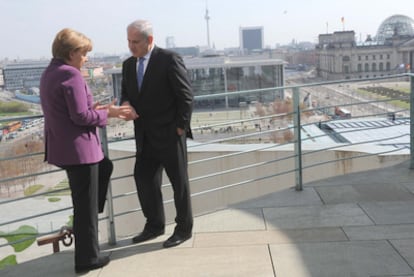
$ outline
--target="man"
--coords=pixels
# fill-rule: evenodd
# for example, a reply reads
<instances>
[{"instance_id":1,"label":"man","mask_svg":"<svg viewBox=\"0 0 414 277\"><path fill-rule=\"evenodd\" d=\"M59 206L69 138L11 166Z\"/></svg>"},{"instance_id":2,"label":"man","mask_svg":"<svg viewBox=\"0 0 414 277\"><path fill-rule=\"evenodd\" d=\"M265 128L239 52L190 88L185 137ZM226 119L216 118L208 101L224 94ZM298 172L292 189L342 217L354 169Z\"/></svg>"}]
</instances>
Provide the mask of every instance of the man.
<instances>
[{"instance_id":1,"label":"man","mask_svg":"<svg viewBox=\"0 0 414 277\"><path fill-rule=\"evenodd\" d=\"M161 188L162 178L162 169L164 168L173 188L176 213L176 226L172 235L164 242L163 247L172 247L178 245L191 238L192 234L193 221L187 167L187 154L186 137L192 138L190 123L193 101L193 95L191 85L187 77L187 72L181 57L173 52L155 46L151 22L138 20L131 23L127 28L128 45L132 56L124 61L122 71L122 91L121 101L122 105L130 105L135 109L134 124L136 147L136 161L134 171L134 176L139 199L143 213L146 218L146 223L142 232L133 238L133 243L143 242L157 237L165 233L165 218Z\"/></svg>"}]
</instances>

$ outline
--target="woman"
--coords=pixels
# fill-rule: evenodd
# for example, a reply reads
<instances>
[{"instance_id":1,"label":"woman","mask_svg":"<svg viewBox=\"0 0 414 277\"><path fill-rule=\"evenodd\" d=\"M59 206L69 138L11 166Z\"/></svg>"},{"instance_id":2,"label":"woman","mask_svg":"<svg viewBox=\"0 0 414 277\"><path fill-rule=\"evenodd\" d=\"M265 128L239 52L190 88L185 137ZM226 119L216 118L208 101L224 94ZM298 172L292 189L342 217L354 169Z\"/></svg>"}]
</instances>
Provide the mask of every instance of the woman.
<instances>
[{"instance_id":1,"label":"woman","mask_svg":"<svg viewBox=\"0 0 414 277\"><path fill-rule=\"evenodd\" d=\"M92 41L81 33L67 28L60 31L55 37L52 47L53 58L41 77L40 86L40 98L44 116L45 160L49 163L65 169L69 180L69 185L71 190L74 213L73 230L75 238L75 269L77 273L102 267L109 263L109 257L100 255L98 236L98 197L100 198L99 208L102 212L106 189L113 167L111 161L104 157L97 127L106 126L108 117L124 118L130 113L130 109L123 107L115 106L114 102L108 105L93 104L93 97L79 69L88 61L87 53L92 50ZM98 196L98 187L104 187L101 191Z\"/></svg>"}]
</instances>

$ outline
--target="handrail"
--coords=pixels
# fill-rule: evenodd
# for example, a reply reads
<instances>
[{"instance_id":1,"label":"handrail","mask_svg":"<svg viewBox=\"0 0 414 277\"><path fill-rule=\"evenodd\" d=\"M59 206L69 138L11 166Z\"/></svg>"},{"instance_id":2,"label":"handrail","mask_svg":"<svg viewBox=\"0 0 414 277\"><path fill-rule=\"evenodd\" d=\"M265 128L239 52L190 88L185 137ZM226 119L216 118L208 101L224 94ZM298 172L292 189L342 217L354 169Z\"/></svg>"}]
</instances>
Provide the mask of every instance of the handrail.
<instances>
[{"instance_id":1,"label":"handrail","mask_svg":"<svg viewBox=\"0 0 414 277\"><path fill-rule=\"evenodd\" d=\"M219 93L210 95L196 96L195 100L214 99L238 95L245 95L257 93L272 93L278 90L282 90L291 92L294 110L282 113L235 119L233 118L223 122L192 127L193 131L201 131L207 128L213 129L225 126L245 126L258 122L273 120L282 120L282 118L294 118L289 124L282 126L259 131L250 129L246 131L241 128L239 132L230 133L217 138L213 133L207 140L188 144L190 154L205 150L208 146L217 147L227 142L231 144L248 139L260 138L274 134L290 133L294 130L294 136L278 143L265 143L252 145L234 150L221 151L216 155L189 160L189 168L217 161L237 159L256 153L271 151L285 151L282 149L290 149L289 153L281 157L275 157L265 160L251 161L247 164L240 163L228 168L223 168L219 171L210 172L206 171L190 178L190 182L196 184L214 178L224 178L229 175L262 168L266 166L290 163L295 165L287 169L275 170L261 175L256 175L240 180L235 179L215 187L193 192L191 197L197 197L248 184L253 184L277 177L294 175L296 190L303 190L304 170L342 161L406 151L407 146L400 145L373 153L360 153L344 158L329 159L310 163L303 160L313 154L344 149L349 146L355 146L376 143L386 140L399 139L409 136L410 145L409 150L411 164L409 168L414 168L414 157L413 152L414 133L413 124L410 124L410 133L392 135L387 138L372 139L360 142L324 145L310 150L303 150L303 143L330 137L325 133L316 134L311 137L303 137L303 130L318 122L309 122L303 123L302 114L307 113L316 113L323 109L331 109L338 105L349 107L364 106L370 106L382 103L389 103L394 100L406 100L405 97L347 102L319 107L312 107L302 108L300 100L302 89L325 87L338 84L375 82L394 79L410 79L410 104L414 101L413 72L365 79L339 80L261 89ZM124 192L113 196L110 184L108 196L107 215L99 219L108 222L108 242L112 244L116 243L116 232L115 219L141 210L139 207L125 211L114 211L114 201L137 193L136 191ZM9 183L59 172L61 169L51 168L43 171L26 173L18 176L0 175L0 190ZM0 215L0 228L9 226L43 216L71 210L71 206L41 212L23 217L2 220ZM30 195L0 200L0 214L2 206L39 197L44 197L52 193L67 191L68 187ZM10 162L34 157L44 154L42 152L19 154L0 158L0 163ZM124 140L108 141L108 127L102 131L102 139L104 152L109 155L112 143L122 142ZM35 116L1 118L0 123L18 120L43 118L40 114ZM114 163L125 161L134 162L135 154L128 154L112 159ZM386 110L354 116L361 120L369 116L386 116L388 112ZM111 182L121 182L126 179L132 179L133 175L125 174L111 177ZM377 129L380 127L363 127L357 131L368 131ZM394 108L395 113L407 112L405 108ZM42 230L38 235L42 235L54 232L58 229L47 231ZM410 105L409 120L414 112L414 105ZM341 132L342 134L353 133L354 129ZM166 199L165 203L172 203L173 199ZM169 187L170 183L164 183L163 187ZM331 121L328 119L320 122L325 123ZM381 128L390 128L394 126L385 126Z\"/></svg>"}]
</instances>

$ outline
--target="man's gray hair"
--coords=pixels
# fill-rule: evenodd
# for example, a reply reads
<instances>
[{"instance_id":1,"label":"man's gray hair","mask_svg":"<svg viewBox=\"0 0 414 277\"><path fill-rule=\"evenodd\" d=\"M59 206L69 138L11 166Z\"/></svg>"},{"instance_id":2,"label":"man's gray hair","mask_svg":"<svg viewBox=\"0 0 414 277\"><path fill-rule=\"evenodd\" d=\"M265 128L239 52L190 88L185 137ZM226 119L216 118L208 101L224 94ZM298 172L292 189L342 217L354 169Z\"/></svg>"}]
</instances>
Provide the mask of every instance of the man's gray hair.
<instances>
[{"instance_id":1,"label":"man's gray hair","mask_svg":"<svg viewBox=\"0 0 414 277\"><path fill-rule=\"evenodd\" d=\"M128 25L127 30L132 29L138 30L141 34L145 37L153 36L153 30L152 25L149 21L145 20L136 20Z\"/></svg>"}]
</instances>

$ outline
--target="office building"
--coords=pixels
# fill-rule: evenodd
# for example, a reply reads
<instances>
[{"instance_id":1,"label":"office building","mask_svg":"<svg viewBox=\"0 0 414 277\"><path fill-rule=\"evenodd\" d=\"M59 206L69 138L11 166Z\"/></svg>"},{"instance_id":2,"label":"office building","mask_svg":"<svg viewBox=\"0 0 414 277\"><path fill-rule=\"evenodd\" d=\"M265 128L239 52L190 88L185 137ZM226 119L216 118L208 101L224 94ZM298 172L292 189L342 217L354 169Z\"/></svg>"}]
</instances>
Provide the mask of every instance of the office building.
<instances>
[{"instance_id":1,"label":"office building","mask_svg":"<svg viewBox=\"0 0 414 277\"><path fill-rule=\"evenodd\" d=\"M252 56L238 57L231 57L217 56L215 57L202 57L184 58L184 62L187 68L189 78L191 82L195 96L205 96L204 99L197 100L194 105L198 108L239 107L241 103L244 104L254 101L267 102L271 102L277 99L284 99L283 90L275 90L271 94L258 92L241 95L229 96L218 98L212 98L211 95L227 92L264 89L269 88L280 87L284 85L284 62L279 59L272 59ZM112 82L115 98L120 99L121 87L121 68L106 70L105 73L112 76Z\"/></svg>"},{"instance_id":2,"label":"office building","mask_svg":"<svg viewBox=\"0 0 414 277\"><path fill-rule=\"evenodd\" d=\"M173 48L169 48L169 50L173 51L184 57L195 57L200 55L200 48L198 47L175 47Z\"/></svg>"},{"instance_id":3,"label":"office building","mask_svg":"<svg viewBox=\"0 0 414 277\"><path fill-rule=\"evenodd\" d=\"M4 81L3 70L4 69L0 68L0 88L3 88L4 86Z\"/></svg>"},{"instance_id":4,"label":"office building","mask_svg":"<svg viewBox=\"0 0 414 277\"><path fill-rule=\"evenodd\" d=\"M4 80L4 89L8 91L15 92L16 97L22 94L17 91L24 91L24 94L30 94L30 90L33 88L39 88L40 83L40 79L45 69L49 65L50 61L27 61L29 62L10 63L5 65L3 69L3 77L0 73L0 80L2 76ZM98 65L91 64L82 68L81 72L85 79L103 77L103 67ZM108 59L112 61L115 61L119 64L121 60L118 56L113 56ZM0 83L1 86L1 80Z\"/></svg>"},{"instance_id":5,"label":"office building","mask_svg":"<svg viewBox=\"0 0 414 277\"><path fill-rule=\"evenodd\" d=\"M31 62L26 62L12 63L6 64L3 69L4 89L8 91L25 90L34 87L39 87L41 75L48 65L50 61L29 61Z\"/></svg>"},{"instance_id":6,"label":"office building","mask_svg":"<svg viewBox=\"0 0 414 277\"><path fill-rule=\"evenodd\" d=\"M263 50L264 46L264 42L263 27L240 27L239 33L240 37L240 48L244 54L250 54L258 51L260 52Z\"/></svg>"},{"instance_id":7,"label":"office building","mask_svg":"<svg viewBox=\"0 0 414 277\"><path fill-rule=\"evenodd\" d=\"M176 47L175 42L175 38L172 36L167 36L166 39L166 48L174 48Z\"/></svg>"}]
</instances>

